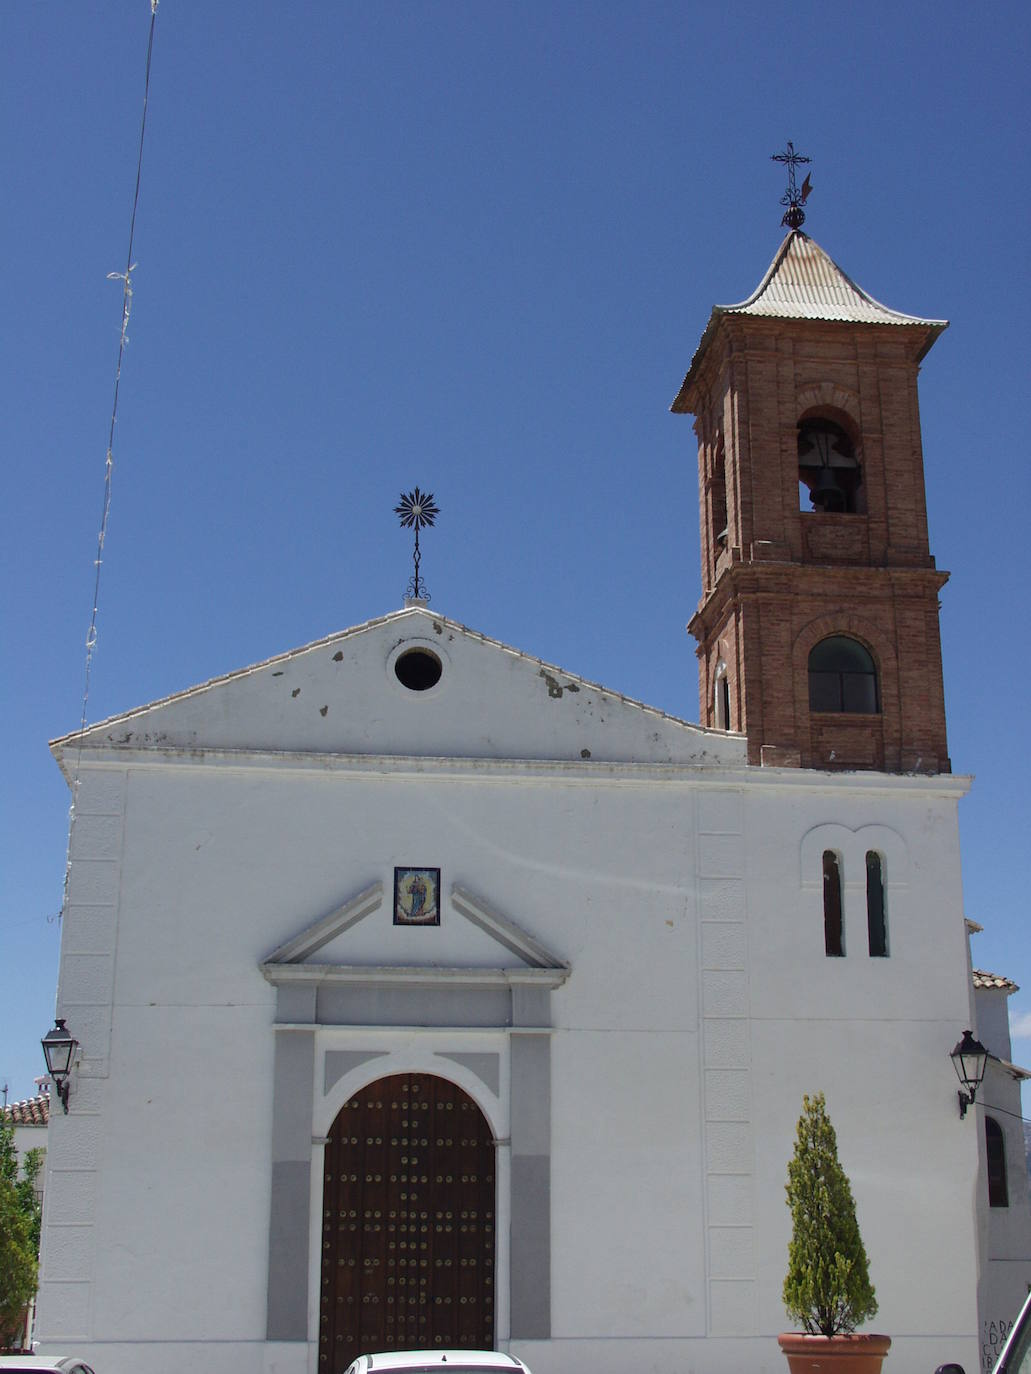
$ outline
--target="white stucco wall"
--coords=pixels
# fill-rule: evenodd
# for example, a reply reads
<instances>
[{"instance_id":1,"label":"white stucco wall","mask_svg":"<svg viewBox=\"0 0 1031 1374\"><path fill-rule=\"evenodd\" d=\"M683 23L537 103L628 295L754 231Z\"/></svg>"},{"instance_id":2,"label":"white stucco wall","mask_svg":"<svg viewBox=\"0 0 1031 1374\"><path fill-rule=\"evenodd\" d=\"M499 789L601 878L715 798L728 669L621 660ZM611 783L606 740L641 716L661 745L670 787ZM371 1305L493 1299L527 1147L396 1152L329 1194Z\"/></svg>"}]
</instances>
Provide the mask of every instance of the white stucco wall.
<instances>
[{"instance_id":1,"label":"white stucco wall","mask_svg":"<svg viewBox=\"0 0 1031 1374\"><path fill-rule=\"evenodd\" d=\"M982 1173L980 1183L980 1232L982 1267L979 1297L980 1366L988 1374L1031 1287L1031 1209L1023 1139L1020 1080L999 1063L989 1060L975 1110L980 1138ZM1012 1054L1007 1006L1009 991L998 988L978 988L975 993L976 1035L995 1058L1009 1063ZM989 1206L984 1128L985 1117L991 1116L1002 1131L1006 1160L1007 1206Z\"/></svg>"},{"instance_id":2,"label":"white stucco wall","mask_svg":"<svg viewBox=\"0 0 1031 1374\"><path fill-rule=\"evenodd\" d=\"M13 1125L13 1141L16 1154L19 1160L23 1160L27 1153L32 1150L39 1150L46 1151L47 1143L47 1125L18 1123ZM38 1181L38 1186L42 1187L42 1175Z\"/></svg>"},{"instance_id":3,"label":"white stucco wall","mask_svg":"<svg viewBox=\"0 0 1031 1374\"><path fill-rule=\"evenodd\" d=\"M414 728L407 714L425 707L420 757L269 751L283 708L270 670L265 698L251 680L240 720L213 693L210 719L219 743L206 750L202 712L185 747L155 714L142 748L109 727L86 748L63 938L59 1010L84 1046L68 1117L53 1119L40 1331L48 1349L74 1343L111 1374L146 1364L159 1371L198 1361L207 1370L314 1369L314 1344L265 1346L275 993L258 968L275 948L377 881L389 890L394 865L439 865L444 899L440 928L394 928L388 900L330 946L332 960L361 966L514 962L449 904L453 882L478 894L571 966L569 978L551 994L551 1340L511 1343L539 1374L624 1368L627 1348L645 1370L775 1370L789 1220L782 1190L803 1092L824 1089L854 1190L882 1310L873 1326L892 1335L895 1374L927 1374L946 1359L977 1368L976 1127L958 1121L949 1050L964 1026L969 1000L955 817L962 781L745 769L740 741L648 716L655 751L643 765L621 759L643 728L641 708L598 696L586 721L583 694L552 695L536 664L457 637L448 652L480 685L427 703L384 692L376 746ZM507 1030L339 1027L318 1031L310 1128L317 1141L359 1078L324 1089L322 1055L341 1046L374 1051L421 1070L458 1045L501 1055L502 1083L496 1098L469 1084L495 1128L507 1131ZM825 958L819 858L828 833L845 856L846 959ZM865 953L864 848L887 852L890 959ZM461 760L461 714L484 693L496 718L497 757ZM365 651L384 670L396 624L368 637ZM318 1143L313 1143L312 1227L320 1225ZM499 1278L504 1270L506 1199L499 1195ZM317 1292L318 1237L312 1234L308 1293ZM248 749L224 749L227 720ZM576 742L592 729L589 760Z\"/></svg>"}]
</instances>

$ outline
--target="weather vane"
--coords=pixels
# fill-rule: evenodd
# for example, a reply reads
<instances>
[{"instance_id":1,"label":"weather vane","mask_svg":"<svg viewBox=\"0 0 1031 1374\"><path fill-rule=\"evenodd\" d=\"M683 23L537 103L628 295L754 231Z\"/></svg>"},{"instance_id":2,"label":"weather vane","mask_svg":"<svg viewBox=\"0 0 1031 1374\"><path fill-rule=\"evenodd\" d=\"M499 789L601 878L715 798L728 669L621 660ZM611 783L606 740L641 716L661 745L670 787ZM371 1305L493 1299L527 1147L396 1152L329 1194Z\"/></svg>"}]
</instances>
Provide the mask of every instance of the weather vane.
<instances>
[{"instance_id":1,"label":"weather vane","mask_svg":"<svg viewBox=\"0 0 1031 1374\"><path fill-rule=\"evenodd\" d=\"M439 510L431 493L422 493L417 485L411 492L401 494L399 503L394 509L399 519L401 528L414 528L414 573L406 589L406 597L417 600L429 601L429 594L420 577L420 560L419 529L433 527Z\"/></svg>"},{"instance_id":2,"label":"weather vane","mask_svg":"<svg viewBox=\"0 0 1031 1374\"><path fill-rule=\"evenodd\" d=\"M812 189L811 178L808 172L800 189L796 186L796 166L811 164L812 158L794 152L793 142L788 140L785 152L772 155L771 160L787 165L788 173L788 188L785 194L780 200L780 204L786 207L781 223L793 230L799 230L806 219L803 207Z\"/></svg>"}]
</instances>

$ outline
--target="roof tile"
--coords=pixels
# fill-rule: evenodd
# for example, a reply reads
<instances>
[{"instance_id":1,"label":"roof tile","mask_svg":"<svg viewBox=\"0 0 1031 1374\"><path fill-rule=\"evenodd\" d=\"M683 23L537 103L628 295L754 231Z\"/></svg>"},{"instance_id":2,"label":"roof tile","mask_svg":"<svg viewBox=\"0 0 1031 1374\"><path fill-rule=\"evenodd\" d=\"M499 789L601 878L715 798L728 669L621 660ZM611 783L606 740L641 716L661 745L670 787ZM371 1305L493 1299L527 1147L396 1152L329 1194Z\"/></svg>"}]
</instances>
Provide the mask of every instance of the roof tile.
<instances>
[{"instance_id":1,"label":"roof tile","mask_svg":"<svg viewBox=\"0 0 1031 1374\"><path fill-rule=\"evenodd\" d=\"M1019 986L1014 982L1006 977L975 968L972 970L973 984L975 988L984 989L984 988L1005 990L1009 993L1019 991Z\"/></svg>"},{"instance_id":2,"label":"roof tile","mask_svg":"<svg viewBox=\"0 0 1031 1374\"><path fill-rule=\"evenodd\" d=\"M0 1110L0 1116L7 1123L13 1125L47 1125L49 1117L49 1094L42 1093L34 1097L9 1104Z\"/></svg>"}]
</instances>

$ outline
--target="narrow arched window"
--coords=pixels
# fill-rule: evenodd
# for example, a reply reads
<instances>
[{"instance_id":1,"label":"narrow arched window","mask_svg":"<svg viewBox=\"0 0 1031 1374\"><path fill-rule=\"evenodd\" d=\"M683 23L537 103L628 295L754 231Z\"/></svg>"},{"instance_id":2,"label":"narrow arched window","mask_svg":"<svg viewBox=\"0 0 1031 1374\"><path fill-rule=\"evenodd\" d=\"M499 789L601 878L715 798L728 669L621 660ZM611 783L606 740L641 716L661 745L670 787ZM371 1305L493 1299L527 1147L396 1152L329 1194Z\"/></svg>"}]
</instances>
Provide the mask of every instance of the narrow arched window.
<instances>
[{"instance_id":1,"label":"narrow arched window","mask_svg":"<svg viewBox=\"0 0 1031 1374\"><path fill-rule=\"evenodd\" d=\"M721 662L717 669L714 684L714 701L716 725L718 729L730 731L731 727L731 707L729 681L726 664Z\"/></svg>"},{"instance_id":2,"label":"narrow arched window","mask_svg":"<svg viewBox=\"0 0 1031 1374\"><path fill-rule=\"evenodd\" d=\"M884 873L884 863L882 857L873 850L866 853L868 935L870 957L886 957L888 953Z\"/></svg>"},{"instance_id":3,"label":"narrow arched window","mask_svg":"<svg viewBox=\"0 0 1031 1374\"><path fill-rule=\"evenodd\" d=\"M840 864L838 857L833 851L828 850L823 853L823 888L824 906L825 952L828 957L839 957L844 955L842 908L842 888Z\"/></svg>"},{"instance_id":4,"label":"narrow arched window","mask_svg":"<svg viewBox=\"0 0 1031 1374\"><path fill-rule=\"evenodd\" d=\"M721 555L726 548L728 539L728 523L724 442L721 434L716 441L709 495L713 567L714 571Z\"/></svg>"},{"instance_id":5,"label":"narrow arched window","mask_svg":"<svg viewBox=\"0 0 1031 1374\"><path fill-rule=\"evenodd\" d=\"M810 708L813 712L874 714L880 711L876 666L868 650L856 640L842 635L834 635L821 640L811 650L808 663L809 694Z\"/></svg>"},{"instance_id":6,"label":"narrow arched window","mask_svg":"<svg viewBox=\"0 0 1031 1374\"><path fill-rule=\"evenodd\" d=\"M986 1152L989 1202L990 1207L1008 1207L1008 1192L1006 1174L1005 1144L1002 1128L994 1118L986 1115L985 1122Z\"/></svg>"}]
</instances>

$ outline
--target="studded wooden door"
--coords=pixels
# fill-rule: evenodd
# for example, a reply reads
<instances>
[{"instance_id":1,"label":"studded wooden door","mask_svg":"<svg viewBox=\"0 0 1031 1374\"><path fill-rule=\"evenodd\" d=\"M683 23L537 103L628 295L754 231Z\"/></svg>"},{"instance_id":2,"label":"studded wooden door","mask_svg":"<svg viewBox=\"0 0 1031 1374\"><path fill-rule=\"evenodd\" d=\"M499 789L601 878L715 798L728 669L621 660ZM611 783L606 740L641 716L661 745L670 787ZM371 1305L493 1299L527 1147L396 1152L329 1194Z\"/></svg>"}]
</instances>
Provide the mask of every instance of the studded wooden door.
<instances>
[{"instance_id":1,"label":"studded wooden door","mask_svg":"<svg viewBox=\"0 0 1031 1374\"><path fill-rule=\"evenodd\" d=\"M491 1129L475 1102L456 1085L431 1075L405 1074L383 1078L363 1089L343 1106L333 1125L325 1151L323 1214L319 1374L341 1374L359 1353L412 1348L494 1348L495 1152Z\"/></svg>"}]
</instances>

